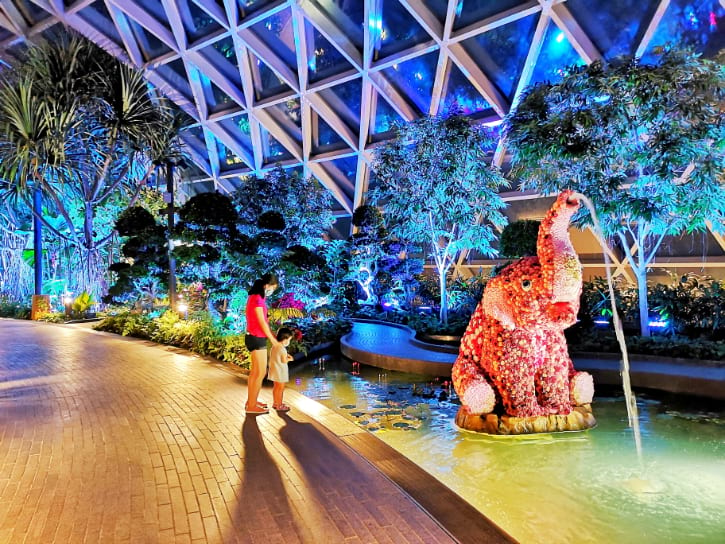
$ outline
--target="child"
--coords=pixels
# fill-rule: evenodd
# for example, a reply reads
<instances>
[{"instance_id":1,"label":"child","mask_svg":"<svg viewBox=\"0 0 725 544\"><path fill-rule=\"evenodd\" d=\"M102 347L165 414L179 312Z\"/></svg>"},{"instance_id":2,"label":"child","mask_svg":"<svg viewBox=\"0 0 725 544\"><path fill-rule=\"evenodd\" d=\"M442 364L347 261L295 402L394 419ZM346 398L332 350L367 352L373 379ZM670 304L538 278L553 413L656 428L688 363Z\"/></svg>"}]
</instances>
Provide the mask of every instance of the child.
<instances>
[{"instance_id":1,"label":"child","mask_svg":"<svg viewBox=\"0 0 725 544\"><path fill-rule=\"evenodd\" d=\"M289 344L294 334L289 328L282 327L277 334L277 338L279 345L272 348L270 357L268 379L274 382L273 389L273 408L279 412L286 412L290 410L290 406L283 404L283 398L285 383L289 381L288 362L294 359L288 354L286 348Z\"/></svg>"}]
</instances>

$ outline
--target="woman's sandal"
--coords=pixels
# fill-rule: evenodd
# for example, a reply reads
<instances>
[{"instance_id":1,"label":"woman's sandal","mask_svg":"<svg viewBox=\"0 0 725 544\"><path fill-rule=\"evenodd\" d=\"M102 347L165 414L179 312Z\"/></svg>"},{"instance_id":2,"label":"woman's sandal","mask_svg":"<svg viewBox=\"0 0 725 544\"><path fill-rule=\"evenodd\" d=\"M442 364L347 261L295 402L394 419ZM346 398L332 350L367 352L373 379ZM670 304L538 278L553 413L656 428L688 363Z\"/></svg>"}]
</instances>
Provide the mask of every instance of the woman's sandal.
<instances>
[{"instance_id":1,"label":"woman's sandal","mask_svg":"<svg viewBox=\"0 0 725 544\"><path fill-rule=\"evenodd\" d=\"M259 409L268 410L268 406L266 403L258 402L257 401L256 407Z\"/></svg>"},{"instance_id":2,"label":"woman's sandal","mask_svg":"<svg viewBox=\"0 0 725 544\"><path fill-rule=\"evenodd\" d=\"M278 405L273 405L273 409L274 409L279 412L287 412L291 410L290 406L287 405L283 403L284 404Z\"/></svg>"},{"instance_id":3,"label":"woman's sandal","mask_svg":"<svg viewBox=\"0 0 725 544\"><path fill-rule=\"evenodd\" d=\"M245 412L246 414L255 415L259 415L268 414L269 412L268 408L263 408L258 405L253 409L245 408Z\"/></svg>"}]
</instances>

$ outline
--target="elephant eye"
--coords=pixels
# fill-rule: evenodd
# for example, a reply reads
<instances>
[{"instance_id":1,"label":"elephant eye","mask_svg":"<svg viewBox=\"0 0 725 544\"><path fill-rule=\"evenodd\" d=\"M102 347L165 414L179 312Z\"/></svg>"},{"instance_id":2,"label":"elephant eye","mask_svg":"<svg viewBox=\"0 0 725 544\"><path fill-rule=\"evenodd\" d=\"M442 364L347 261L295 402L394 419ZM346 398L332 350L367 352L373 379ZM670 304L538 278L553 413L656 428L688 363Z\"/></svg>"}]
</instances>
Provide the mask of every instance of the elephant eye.
<instances>
[{"instance_id":1,"label":"elephant eye","mask_svg":"<svg viewBox=\"0 0 725 544\"><path fill-rule=\"evenodd\" d=\"M522 281L521 285L523 289L523 290L527 291L530 290L532 286L532 282L529 280L527 279Z\"/></svg>"}]
</instances>

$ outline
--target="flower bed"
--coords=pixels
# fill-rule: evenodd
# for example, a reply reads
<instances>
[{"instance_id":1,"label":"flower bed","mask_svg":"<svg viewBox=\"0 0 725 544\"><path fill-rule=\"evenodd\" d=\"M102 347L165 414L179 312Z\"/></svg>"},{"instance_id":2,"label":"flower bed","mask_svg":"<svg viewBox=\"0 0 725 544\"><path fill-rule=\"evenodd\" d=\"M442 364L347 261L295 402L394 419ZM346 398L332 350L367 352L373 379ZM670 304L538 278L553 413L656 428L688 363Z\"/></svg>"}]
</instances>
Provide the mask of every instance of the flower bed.
<instances>
[{"instance_id":1,"label":"flower bed","mask_svg":"<svg viewBox=\"0 0 725 544\"><path fill-rule=\"evenodd\" d=\"M207 355L249 369L249 353L244 344L244 335L225 332L204 312L193 313L188 319L184 319L174 312L168 311L158 317L128 312L105 318L93 329L108 332L150 340L162 344L177 346L203 355ZM296 325L296 329L299 333L290 348L290 354L301 353L305 355L315 346L331 341L335 342L350 330L351 326L347 320L312 321L304 320Z\"/></svg>"}]
</instances>

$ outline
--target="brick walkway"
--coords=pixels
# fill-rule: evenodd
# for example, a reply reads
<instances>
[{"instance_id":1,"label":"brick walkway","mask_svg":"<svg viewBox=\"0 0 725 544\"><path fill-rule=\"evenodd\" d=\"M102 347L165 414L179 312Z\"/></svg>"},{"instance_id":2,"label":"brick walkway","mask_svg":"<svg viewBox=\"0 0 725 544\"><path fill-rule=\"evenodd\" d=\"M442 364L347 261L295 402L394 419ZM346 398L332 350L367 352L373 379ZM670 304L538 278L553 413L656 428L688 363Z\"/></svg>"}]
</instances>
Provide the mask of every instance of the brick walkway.
<instances>
[{"instance_id":1,"label":"brick walkway","mask_svg":"<svg viewBox=\"0 0 725 544\"><path fill-rule=\"evenodd\" d=\"M406 494L302 409L313 403L289 391L293 411L285 417L275 414L246 418L241 411L246 392L245 380L217 365L172 349L68 326L0 320L0 543L219 542L267 543L452 542L452 538ZM264 400L271 404L271 391L263 391Z\"/></svg>"}]
</instances>

